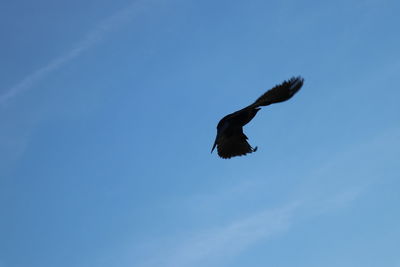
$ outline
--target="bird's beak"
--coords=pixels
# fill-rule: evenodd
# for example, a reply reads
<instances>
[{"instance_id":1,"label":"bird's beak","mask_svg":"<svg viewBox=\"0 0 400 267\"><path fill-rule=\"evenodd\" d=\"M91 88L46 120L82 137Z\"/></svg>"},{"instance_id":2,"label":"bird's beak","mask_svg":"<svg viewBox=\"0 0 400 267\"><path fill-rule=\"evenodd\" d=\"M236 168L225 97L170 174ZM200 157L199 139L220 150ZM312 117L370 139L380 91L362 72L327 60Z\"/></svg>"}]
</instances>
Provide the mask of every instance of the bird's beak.
<instances>
[{"instance_id":1,"label":"bird's beak","mask_svg":"<svg viewBox=\"0 0 400 267\"><path fill-rule=\"evenodd\" d=\"M216 136L214 144L212 148L211 153L212 153L216 146L217 145L218 133L217 136Z\"/></svg>"},{"instance_id":2,"label":"bird's beak","mask_svg":"<svg viewBox=\"0 0 400 267\"><path fill-rule=\"evenodd\" d=\"M212 153L215 148L217 143L215 142L212 148L211 153Z\"/></svg>"}]
</instances>

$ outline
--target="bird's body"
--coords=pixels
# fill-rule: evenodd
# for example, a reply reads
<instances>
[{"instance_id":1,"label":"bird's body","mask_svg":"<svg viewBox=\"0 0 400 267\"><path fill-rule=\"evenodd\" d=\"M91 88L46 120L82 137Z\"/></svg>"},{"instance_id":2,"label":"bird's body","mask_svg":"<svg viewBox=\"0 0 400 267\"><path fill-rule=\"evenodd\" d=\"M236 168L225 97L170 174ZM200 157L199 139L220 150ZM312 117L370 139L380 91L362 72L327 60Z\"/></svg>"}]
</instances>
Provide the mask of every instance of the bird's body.
<instances>
[{"instance_id":1,"label":"bird's body","mask_svg":"<svg viewBox=\"0 0 400 267\"><path fill-rule=\"evenodd\" d=\"M217 146L218 155L222 158L228 158L245 155L256 151L257 147L253 148L247 141L247 137L243 132L243 126L250 122L261 108L259 107L285 101L291 98L302 87L304 80L300 77L294 77L289 80L285 81L281 84L276 86L269 90L261 96L252 104L240 110L223 117L219 122L217 126L217 135L211 153Z\"/></svg>"}]
</instances>

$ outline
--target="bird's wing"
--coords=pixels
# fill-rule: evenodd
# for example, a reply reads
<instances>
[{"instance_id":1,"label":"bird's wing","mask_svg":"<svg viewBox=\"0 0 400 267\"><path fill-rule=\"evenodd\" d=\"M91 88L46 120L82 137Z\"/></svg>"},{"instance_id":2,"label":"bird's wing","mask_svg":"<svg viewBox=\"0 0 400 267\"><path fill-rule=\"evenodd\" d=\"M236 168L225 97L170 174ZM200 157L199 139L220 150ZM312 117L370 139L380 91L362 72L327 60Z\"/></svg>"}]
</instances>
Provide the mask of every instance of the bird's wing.
<instances>
[{"instance_id":1,"label":"bird's wing","mask_svg":"<svg viewBox=\"0 0 400 267\"><path fill-rule=\"evenodd\" d=\"M261 96L252 104L247 107L255 108L253 107L266 106L275 103L282 102L288 100L295 94L299 91L303 84L304 80L301 76L297 77L294 77L276 86L269 90Z\"/></svg>"},{"instance_id":2,"label":"bird's wing","mask_svg":"<svg viewBox=\"0 0 400 267\"><path fill-rule=\"evenodd\" d=\"M257 147L253 149L247 141L247 136L243 133L238 133L228 137L228 136L224 135L220 137L217 144L217 148L218 154L221 158L226 158L224 159L230 158L236 156L240 156L245 155L249 153L251 153L257 150Z\"/></svg>"}]
</instances>

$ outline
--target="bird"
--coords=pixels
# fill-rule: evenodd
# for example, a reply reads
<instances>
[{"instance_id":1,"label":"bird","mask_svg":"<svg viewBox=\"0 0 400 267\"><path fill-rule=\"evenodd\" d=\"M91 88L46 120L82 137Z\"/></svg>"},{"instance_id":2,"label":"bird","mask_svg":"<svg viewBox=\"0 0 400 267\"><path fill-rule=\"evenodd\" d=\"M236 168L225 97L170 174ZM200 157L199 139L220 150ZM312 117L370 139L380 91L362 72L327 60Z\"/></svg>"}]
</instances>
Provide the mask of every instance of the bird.
<instances>
[{"instance_id":1,"label":"bird","mask_svg":"<svg viewBox=\"0 0 400 267\"><path fill-rule=\"evenodd\" d=\"M219 157L226 159L238 156L242 156L257 151L257 147L253 147L247 142L248 138L243 131L243 127L253 119L261 108L260 107L272 104L286 101L293 97L301 88L303 86L304 80L301 76L297 76L284 81L280 84L276 85L262 95L253 103L242 109L227 115L220 120L217 126L217 134L211 152L212 153L216 147Z\"/></svg>"}]
</instances>

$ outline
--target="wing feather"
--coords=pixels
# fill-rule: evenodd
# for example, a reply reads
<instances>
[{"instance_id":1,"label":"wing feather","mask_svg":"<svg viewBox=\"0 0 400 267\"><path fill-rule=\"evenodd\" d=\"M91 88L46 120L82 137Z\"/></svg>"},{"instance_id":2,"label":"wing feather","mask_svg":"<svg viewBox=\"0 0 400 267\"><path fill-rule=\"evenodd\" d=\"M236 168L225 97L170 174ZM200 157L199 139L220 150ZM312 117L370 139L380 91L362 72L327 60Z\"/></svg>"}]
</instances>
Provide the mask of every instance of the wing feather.
<instances>
[{"instance_id":1,"label":"wing feather","mask_svg":"<svg viewBox=\"0 0 400 267\"><path fill-rule=\"evenodd\" d=\"M292 77L292 78L276 86L269 90L257 99L250 107L254 107L265 106L275 103L283 102L288 100L295 94L299 91L303 84L304 79L300 77Z\"/></svg>"}]
</instances>

